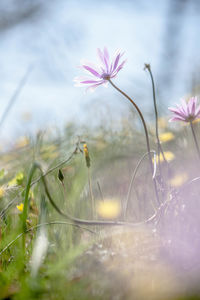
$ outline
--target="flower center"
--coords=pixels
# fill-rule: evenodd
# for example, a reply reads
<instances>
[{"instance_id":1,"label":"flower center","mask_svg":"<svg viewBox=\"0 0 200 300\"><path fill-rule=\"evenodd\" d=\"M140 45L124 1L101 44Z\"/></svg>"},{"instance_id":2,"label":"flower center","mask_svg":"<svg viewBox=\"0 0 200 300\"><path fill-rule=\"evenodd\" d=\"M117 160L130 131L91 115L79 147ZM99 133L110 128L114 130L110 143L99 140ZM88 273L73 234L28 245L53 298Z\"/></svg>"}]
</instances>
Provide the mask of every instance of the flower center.
<instances>
[{"instance_id":1,"label":"flower center","mask_svg":"<svg viewBox=\"0 0 200 300\"><path fill-rule=\"evenodd\" d=\"M195 118L195 116L193 115L189 115L187 118L188 123L189 122L194 120Z\"/></svg>"},{"instance_id":2,"label":"flower center","mask_svg":"<svg viewBox=\"0 0 200 300\"><path fill-rule=\"evenodd\" d=\"M108 73L104 73L101 75L101 79L102 78L105 80L109 80L110 79L110 75Z\"/></svg>"}]
</instances>

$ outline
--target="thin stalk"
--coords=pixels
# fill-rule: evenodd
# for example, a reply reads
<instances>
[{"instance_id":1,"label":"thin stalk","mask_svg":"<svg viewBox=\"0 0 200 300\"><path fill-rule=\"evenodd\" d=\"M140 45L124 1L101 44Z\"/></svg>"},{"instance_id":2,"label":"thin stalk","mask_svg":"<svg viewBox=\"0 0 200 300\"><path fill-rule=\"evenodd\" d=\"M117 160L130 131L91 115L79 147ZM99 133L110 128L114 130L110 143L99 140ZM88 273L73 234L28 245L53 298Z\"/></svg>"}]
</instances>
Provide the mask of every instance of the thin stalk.
<instances>
[{"instance_id":1,"label":"thin stalk","mask_svg":"<svg viewBox=\"0 0 200 300\"><path fill-rule=\"evenodd\" d=\"M155 87L153 75L152 73L150 64L145 64L145 67L148 71L150 75L152 85L153 99L154 106L155 118L155 123L156 135L158 150L159 166L160 164L160 151L162 155L165 162L166 164L167 162L167 161L165 157L164 152L161 145L159 137L158 124L158 113L156 99Z\"/></svg>"},{"instance_id":2,"label":"thin stalk","mask_svg":"<svg viewBox=\"0 0 200 300\"><path fill-rule=\"evenodd\" d=\"M130 201L130 197L133 186L134 181L138 170L141 164L144 159L148 154L149 153L145 153L141 158L137 164L133 172L130 183L128 190L127 197L125 203L124 219L126 219L128 210L128 206ZM153 204L154 203L151 203L154 209L155 211L155 208ZM151 151L151 153L155 154L155 151ZM155 174L155 170L154 169L154 174ZM154 156L154 160L155 162L155 158ZM155 169L157 168L153 168Z\"/></svg>"},{"instance_id":3,"label":"thin stalk","mask_svg":"<svg viewBox=\"0 0 200 300\"><path fill-rule=\"evenodd\" d=\"M30 74L33 69L33 65L29 66L25 74L21 80L14 93L10 99L10 100L7 105L4 112L3 113L0 120L0 127L1 129L10 111L17 99L26 83L28 78Z\"/></svg>"},{"instance_id":4,"label":"thin stalk","mask_svg":"<svg viewBox=\"0 0 200 300\"><path fill-rule=\"evenodd\" d=\"M42 176L46 176L58 168L59 168L63 165L70 162L74 156L77 152L78 150L78 146L76 145L75 149L70 155L68 158L62 161L55 166L50 169L45 173L40 176L35 180L31 182L31 187L37 183L41 180ZM25 190L25 188L22 192L21 190L16 197L8 203L4 209L0 212L0 218L3 218L9 208L15 203L18 198L19 194L23 193Z\"/></svg>"},{"instance_id":5,"label":"thin stalk","mask_svg":"<svg viewBox=\"0 0 200 300\"><path fill-rule=\"evenodd\" d=\"M130 226L137 227L146 224L150 223L155 220L159 212L166 203L167 202L160 204L160 205L157 209L155 214L145 220L141 222L135 223L130 222L112 221L91 220L80 219L72 216L66 212L66 213L61 210L54 201L49 191L46 180L41 167L38 163L34 163L34 170L35 172L36 168L40 170L41 174L41 180L44 186L45 192L49 200L49 201L56 211L63 217L69 220L75 225L86 225L91 226L89 225L95 226L93 225L108 226ZM20 236L25 234L27 230L20 234ZM33 175L32 171L32 167L29 175ZM0 256L1 254L3 252L0 252Z\"/></svg>"},{"instance_id":6,"label":"thin stalk","mask_svg":"<svg viewBox=\"0 0 200 300\"><path fill-rule=\"evenodd\" d=\"M91 179L90 168L88 168L88 180L89 190L91 202L92 212L92 218L96 217L95 216L95 205L93 193L92 188Z\"/></svg>"},{"instance_id":7,"label":"thin stalk","mask_svg":"<svg viewBox=\"0 0 200 300\"><path fill-rule=\"evenodd\" d=\"M96 233L88 228L80 226L80 225L64 221L50 221L52 222L45 223L41 223L28 229L24 232L20 233L17 237L7 244L6 248L5 246L0 252L0 256L1 255L11 246L22 236L23 236L28 233L41 227L51 225L69 225L74 226L87 231L91 233L96 234Z\"/></svg>"},{"instance_id":8,"label":"thin stalk","mask_svg":"<svg viewBox=\"0 0 200 300\"><path fill-rule=\"evenodd\" d=\"M190 125L191 127L192 133L194 140L195 144L199 159L200 159L200 150L197 140L194 128L192 122L193 121L190 121Z\"/></svg>"},{"instance_id":9,"label":"thin stalk","mask_svg":"<svg viewBox=\"0 0 200 300\"><path fill-rule=\"evenodd\" d=\"M148 132L145 120L144 119L143 115L141 111L135 102L124 92L119 88L109 79L108 80L113 87L130 101L137 111L139 115L143 125L145 133L146 142L148 154L150 167L152 173L152 177L154 173L153 163L152 162L150 150L150 144L149 139ZM155 178L153 178L153 181L155 193L158 204L160 204L160 203L157 186Z\"/></svg>"},{"instance_id":10,"label":"thin stalk","mask_svg":"<svg viewBox=\"0 0 200 300\"><path fill-rule=\"evenodd\" d=\"M28 217L29 201L29 194L31 186L32 179L35 172L37 168L37 164L35 163L34 163L30 170L29 174L25 191L24 205L23 209L22 218L22 229L24 233L25 233L27 229L26 225L27 215ZM24 255L25 255L25 235L23 235L22 243L22 247Z\"/></svg>"},{"instance_id":11,"label":"thin stalk","mask_svg":"<svg viewBox=\"0 0 200 300\"><path fill-rule=\"evenodd\" d=\"M99 181L97 181L97 184L100 195L102 201L104 201L104 199L103 195Z\"/></svg>"}]
</instances>

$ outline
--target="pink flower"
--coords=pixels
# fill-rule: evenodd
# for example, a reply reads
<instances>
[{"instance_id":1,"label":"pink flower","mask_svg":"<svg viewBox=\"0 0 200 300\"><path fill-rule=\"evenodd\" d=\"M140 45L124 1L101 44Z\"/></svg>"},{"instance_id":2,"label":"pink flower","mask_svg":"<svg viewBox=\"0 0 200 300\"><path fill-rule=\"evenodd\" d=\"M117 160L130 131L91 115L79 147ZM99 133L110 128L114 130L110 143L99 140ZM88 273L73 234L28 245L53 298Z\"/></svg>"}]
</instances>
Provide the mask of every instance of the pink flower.
<instances>
[{"instance_id":1,"label":"pink flower","mask_svg":"<svg viewBox=\"0 0 200 300\"><path fill-rule=\"evenodd\" d=\"M181 105L176 105L176 107L169 107L168 109L172 112L174 113L174 117L169 120L169 122L176 121L180 121L189 122L194 120L200 118L200 106L197 107L197 97L193 97L189 99L188 104L183 98L181 101Z\"/></svg>"},{"instance_id":2,"label":"pink flower","mask_svg":"<svg viewBox=\"0 0 200 300\"><path fill-rule=\"evenodd\" d=\"M104 52L97 48L97 53L100 61L98 65L94 65L90 63L86 62L87 63L82 63L82 68L86 71L88 76L86 77L78 77L73 80L76 82L75 86L83 86L87 85L89 90L90 89L94 89L100 85L104 84L105 85L106 85L109 79L116 77L117 73L123 68L125 61L124 59L124 61L120 63L120 60L123 55L124 54L117 50L112 61L110 59L109 54L107 48L104 48Z\"/></svg>"}]
</instances>

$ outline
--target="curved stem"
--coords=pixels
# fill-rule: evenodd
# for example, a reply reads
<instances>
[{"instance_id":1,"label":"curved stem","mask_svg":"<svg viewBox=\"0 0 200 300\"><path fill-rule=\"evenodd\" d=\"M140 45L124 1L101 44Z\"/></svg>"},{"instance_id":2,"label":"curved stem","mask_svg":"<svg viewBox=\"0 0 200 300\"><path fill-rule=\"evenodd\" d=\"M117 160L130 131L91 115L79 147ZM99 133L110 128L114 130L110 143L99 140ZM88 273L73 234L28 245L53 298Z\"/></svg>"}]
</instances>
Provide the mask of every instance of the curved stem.
<instances>
[{"instance_id":1,"label":"curved stem","mask_svg":"<svg viewBox=\"0 0 200 300\"><path fill-rule=\"evenodd\" d=\"M67 213L64 213L57 205L54 201L50 194L46 181L46 178L43 176L41 176L42 182L44 186L46 194L50 202L54 208L60 215L76 224L81 225L91 225L110 226L130 226L137 227L142 225L147 224L156 219L157 213L162 205L158 208L156 213L155 214L144 221L136 223L127 222L115 221L109 221L91 220L79 219L72 216ZM37 166L41 173L43 174L41 167L38 163Z\"/></svg>"},{"instance_id":2,"label":"curved stem","mask_svg":"<svg viewBox=\"0 0 200 300\"><path fill-rule=\"evenodd\" d=\"M109 79L108 80L113 87L130 101L137 111L139 115L142 122L144 128L146 141L148 154L150 167L151 168L152 176L154 172L153 168L153 165L150 152L150 144L149 139L148 132L145 120L144 119L143 115L141 111L135 102L124 92L120 89ZM160 204L160 202L158 194L157 185L154 177L153 180L154 186L156 197L158 204Z\"/></svg>"},{"instance_id":3,"label":"curved stem","mask_svg":"<svg viewBox=\"0 0 200 300\"><path fill-rule=\"evenodd\" d=\"M89 220L79 219L72 216L67 213L64 213L56 204L52 198L49 192L47 185L46 180L41 167L38 163L34 163L33 167L32 167L29 175L29 179L31 177L36 169L36 168L40 169L42 182L44 186L46 194L50 202L54 208L59 214L67 219L69 219L72 223L57 221L41 224L39 224L29 229L27 229L21 233L12 241L1 251L0 250L0 255L5 251L17 240L26 233L29 232L35 228L37 228L41 226L53 224L67 224L77 226L83 229L89 230L90 232L95 233L90 230L91 229L85 228L79 225L99 225L103 226L107 225L114 226L132 226L137 227L146 224L148 224L156 219L158 215L165 203L161 204L157 209L156 212L152 216L141 222L135 223L128 222L112 221L105 221ZM27 189L28 190L28 186Z\"/></svg>"},{"instance_id":4,"label":"curved stem","mask_svg":"<svg viewBox=\"0 0 200 300\"><path fill-rule=\"evenodd\" d=\"M130 197L133 185L134 180L136 176L138 170L141 164L144 159L148 154L149 153L145 153L141 158L137 164L133 172L133 175L132 175L129 187L127 196L125 204L125 209L124 216L126 219L128 206L129 205ZM151 153L155 154L156 153L155 151L151 151ZM154 168L154 175L155 173L155 169L157 168ZM154 158L155 162L157 161Z\"/></svg>"},{"instance_id":5,"label":"curved stem","mask_svg":"<svg viewBox=\"0 0 200 300\"><path fill-rule=\"evenodd\" d=\"M69 225L77 227L81 229L86 230L91 233L96 234L96 233L88 228L84 227L82 227L79 225L72 223L64 221L50 221L52 222L37 224L37 225L32 227L28 229L24 232L20 233L16 238L7 244L7 246L3 248L0 252L0 256L1 255L11 246L22 236L25 234L26 234L41 227L51 225Z\"/></svg>"},{"instance_id":6,"label":"curved stem","mask_svg":"<svg viewBox=\"0 0 200 300\"><path fill-rule=\"evenodd\" d=\"M148 71L150 75L152 86L153 95L153 99L155 115L155 122L156 136L158 148L158 157L160 157L159 152L161 152L164 160L166 164L167 163L168 163L165 157L164 152L161 145L159 137L158 126L158 113L156 99L155 87L153 75L152 73L150 64L145 64L145 67ZM159 160L160 162L160 159Z\"/></svg>"},{"instance_id":7,"label":"curved stem","mask_svg":"<svg viewBox=\"0 0 200 300\"><path fill-rule=\"evenodd\" d=\"M31 182L31 187L41 180L42 176L47 176L47 175L63 165L71 161L75 154L76 154L78 150L78 146L77 144L74 150L67 159L64 160L57 164L57 165L46 171L46 173L42 173L44 174L38 177L38 178ZM21 194L26 190L24 189L18 193L19 194L7 204L5 208L0 211L0 218L3 218L8 209L15 203L20 193Z\"/></svg>"},{"instance_id":8,"label":"curved stem","mask_svg":"<svg viewBox=\"0 0 200 300\"><path fill-rule=\"evenodd\" d=\"M193 126L192 121L190 121L190 125L191 127L192 133L194 140L195 144L199 159L200 159L200 151L196 136L195 131Z\"/></svg>"}]
</instances>

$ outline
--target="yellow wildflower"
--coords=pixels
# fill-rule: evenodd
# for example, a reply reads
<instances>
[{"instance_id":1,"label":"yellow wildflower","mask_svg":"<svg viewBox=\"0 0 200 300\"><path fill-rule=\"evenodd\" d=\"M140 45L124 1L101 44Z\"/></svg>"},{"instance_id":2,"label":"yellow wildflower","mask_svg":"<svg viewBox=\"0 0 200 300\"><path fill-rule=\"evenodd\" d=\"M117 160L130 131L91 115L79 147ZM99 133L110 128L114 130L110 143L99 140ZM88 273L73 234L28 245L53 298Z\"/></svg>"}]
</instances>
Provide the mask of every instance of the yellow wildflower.
<instances>
[{"instance_id":1,"label":"yellow wildflower","mask_svg":"<svg viewBox=\"0 0 200 300\"><path fill-rule=\"evenodd\" d=\"M192 122L195 123L199 123L200 122L200 118L196 119Z\"/></svg>"},{"instance_id":2,"label":"yellow wildflower","mask_svg":"<svg viewBox=\"0 0 200 300\"><path fill-rule=\"evenodd\" d=\"M86 157L88 154L89 154L87 145L86 142L83 146L83 150Z\"/></svg>"},{"instance_id":3,"label":"yellow wildflower","mask_svg":"<svg viewBox=\"0 0 200 300\"><path fill-rule=\"evenodd\" d=\"M160 142L164 142L162 143L167 142L173 140L175 137L173 133L171 132L166 132L159 135Z\"/></svg>"},{"instance_id":4,"label":"yellow wildflower","mask_svg":"<svg viewBox=\"0 0 200 300\"><path fill-rule=\"evenodd\" d=\"M163 117L159 118L158 119L158 126L159 128L163 128L163 129L167 127L168 123L168 121Z\"/></svg>"},{"instance_id":5,"label":"yellow wildflower","mask_svg":"<svg viewBox=\"0 0 200 300\"><path fill-rule=\"evenodd\" d=\"M5 170L3 169L1 169L0 172L0 179L4 178L5 174Z\"/></svg>"},{"instance_id":6,"label":"yellow wildflower","mask_svg":"<svg viewBox=\"0 0 200 300\"><path fill-rule=\"evenodd\" d=\"M10 186L21 185L24 179L24 174L21 172L17 173L17 174L13 179L9 181L8 186Z\"/></svg>"},{"instance_id":7,"label":"yellow wildflower","mask_svg":"<svg viewBox=\"0 0 200 300\"><path fill-rule=\"evenodd\" d=\"M172 152L168 151L164 151L164 154L165 158L168 162L173 160L175 157L175 156ZM156 162L157 164L160 160L161 164L164 160L162 153L160 153L159 157L157 154L156 157ZM154 158L152 158L153 164L154 162Z\"/></svg>"},{"instance_id":8,"label":"yellow wildflower","mask_svg":"<svg viewBox=\"0 0 200 300\"><path fill-rule=\"evenodd\" d=\"M25 136L25 137L18 138L20 139L17 141L15 146L17 147L15 148L22 148L28 146L30 142L29 138Z\"/></svg>"},{"instance_id":9,"label":"yellow wildflower","mask_svg":"<svg viewBox=\"0 0 200 300\"><path fill-rule=\"evenodd\" d=\"M3 198L3 197L5 193L5 191L3 187L0 187L0 199Z\"/></svg>"},{"instance_id":10,"label":"yellow wildflower","mask_svg":"<svg viewBox=\"0 0 200 300\"><path fill-rule=\"evenodd\" d=\"M44 160L47 159L54 159L58 157L58 150L57 146L53 144L51 144L47 145L49 144L42 146L41 150L39 151L41 151L41 155Z\"/></svg>"},{"instance_id":11,"label":"yellow wildflower","mask_svg":"<svg viewBox=\"0 0 200 300\"><path fill-rule=\"evenodd\" d=\"M24 204L22 203L16 206L19 211L22 212L24 207Z\"/></svg>"},{"instance_id":12,"label":"yellow wildflower","mask_svg":"<svg viewBox=\"0 0 200 300\"><path fill-rule=\"evenodd\" d=\"M86 164L89 169L90 166L90 158L88 149L87 144L84 144L83 147L83 151L85 156Z\"/></svg>"},{"instance_id":13,"label":"yellow wildflower","mask_svg":"<svg viewBox=\"0 0 200 300\"><path fill-rule=\"evenodd\" d=\"M120 205L119 201L113 200L106 200L98 203L97 208L98 215L103 218L108 219L114 219L119 216L120 212Z\"/></svg>"},{"instance_id":14,"label":"yellow wildflower","mask_svg":"<svg viewBox=\"0 0 200 300\"><path fill-rule=\"evenodd\" d=\"M174 177L170 179L169 183L174 187L178 187L185 183L187 181L188 177L189 176L185 173L181 174L178 174L174 176Z\"/></svg>"}]
</instances>

